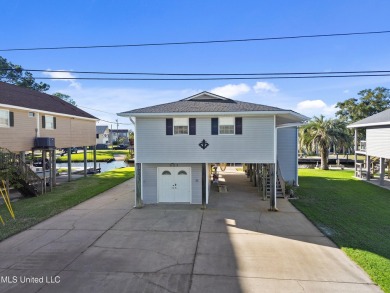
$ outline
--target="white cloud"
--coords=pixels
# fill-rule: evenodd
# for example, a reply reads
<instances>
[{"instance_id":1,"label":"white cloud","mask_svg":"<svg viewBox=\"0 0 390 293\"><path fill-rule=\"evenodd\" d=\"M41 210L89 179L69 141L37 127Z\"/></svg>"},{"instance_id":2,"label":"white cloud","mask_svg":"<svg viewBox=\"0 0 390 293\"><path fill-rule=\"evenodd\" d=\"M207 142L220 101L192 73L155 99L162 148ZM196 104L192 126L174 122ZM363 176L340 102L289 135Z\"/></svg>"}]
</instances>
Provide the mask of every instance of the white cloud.
<instances>
[{"instance_id":1,"label":"white cloud","mask_svg":"<svg viewBox=\"0 0 390 293\"><path fill-rule=\"evenodd\" d=\"M56 81L56 77L59 81L65 81L69 82L71 87L77 88L81 88L81 84L77 82L73 79L71 78L76 78L76 76L67 71L63 70L55 72L43 72L43 74L52 78ZM48 70L50 70L49 68ZM58 79L59 78L61 79Z\"/></svg>"},{"instance_id":2,"label":"white cloud","mask_svg":"<svg viewBox=\"0 0 390 293\"><path fill-rule=\"evenodd\" d=\"M343 93L347 93L346 94L350 92L348 89L346 90L344 90Z\"/></svg>"},{"instance_id":3,"label":"white cloud","mask_svg":"<svg viewBox=\"0 0 390 293\"><path fill-rule=\"evenodd\" d=\"M254 91L258 94L269 93L275 93L279 91L279 90L273 83L263 82L257 82L253 87Z\"/></svg>"},{"instance_id":4,"label":"white cloud","mask_svg":"<svg viewBox=\"0 0 390 293\"><path fill-rule=\"evenodd\" d=\"M306 101L299 102L297 106L297 108L301 110L314 109L321 109L327 106L326 105L322 100L304 100Z\"/></svg>"},{"instance_id":5,"label":"white cloud","mask_svg":"<svg viewBox=\"0 0 390 293\"><path fill-rule=\"evenodd\" d=\"M225 97L230 98L244 94L250 92L251 88L246 84L243 83L239 84L229 84L221 87L217 87L209 91L213 93Z\"/></svg>"},{"instance_id":6,"label":"white cloud","mask_svg":"<svg viewBox=\"0 0 390 293\"><path fill-rule=\"evenodd\" d=\"M324 101L320 100L306 100L302 101L297 104L296 111L309 117L322 115L327 116L333 116L337 110L335 104L333 105L327 105Z\"/></svg>"}]
</instances>

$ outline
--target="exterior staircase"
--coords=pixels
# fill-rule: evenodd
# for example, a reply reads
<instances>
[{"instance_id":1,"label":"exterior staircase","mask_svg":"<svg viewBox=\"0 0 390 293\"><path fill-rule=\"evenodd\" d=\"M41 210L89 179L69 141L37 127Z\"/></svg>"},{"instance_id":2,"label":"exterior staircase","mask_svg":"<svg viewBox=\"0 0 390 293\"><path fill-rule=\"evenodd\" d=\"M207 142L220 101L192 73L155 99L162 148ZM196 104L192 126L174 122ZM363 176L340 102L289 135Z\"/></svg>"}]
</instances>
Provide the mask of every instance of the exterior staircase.
<instances>
[{"instance_id":1,"label":"exterior staircase","mask_svg":"<svg viewBox=\"0 0 390 293\"><path fill-rule=\"evenodd\" d=\"M283 186L281 181L284 180L279 176L277 176L276 185L276 196L279 198L284 198L285 196L285 187ZM270 178L268 175L266 183L266 195L268 199L271 195L271 189Z\"/></svg>"},{"instance_id":2,"label":"exterior staircase","mask_svg":"<svg viewBox=\"0 0 390 293\"><path fill-rule=\"evenodd\" d=\"M19 190L24 196L35 196L39 195L43 193L43 180L36 174L35 174L27 164L21 160L20 155L13 153L7 149L3 148L0 148L0 178L4 180L8 179L10 184L15 188Z\"/></svg>"},{"instance_id":3,"label":"exterior staircase","mask_svg":"<svg viewBox=\"0 0 390 293\"><path fill-rule=\"evenodd\" d=\"M255 167L251 164L245 168L247 176L250 180L254 186L258 186L259 192L262 196L264 200L271 197L272 190L271 179L271 174L273 171L273 166L270 164L259 164ZM283 199L286 195L286 183L283 177L280 169L279 164L277 164L276 177L276 196Z\"/></svg>"}]
</instances>

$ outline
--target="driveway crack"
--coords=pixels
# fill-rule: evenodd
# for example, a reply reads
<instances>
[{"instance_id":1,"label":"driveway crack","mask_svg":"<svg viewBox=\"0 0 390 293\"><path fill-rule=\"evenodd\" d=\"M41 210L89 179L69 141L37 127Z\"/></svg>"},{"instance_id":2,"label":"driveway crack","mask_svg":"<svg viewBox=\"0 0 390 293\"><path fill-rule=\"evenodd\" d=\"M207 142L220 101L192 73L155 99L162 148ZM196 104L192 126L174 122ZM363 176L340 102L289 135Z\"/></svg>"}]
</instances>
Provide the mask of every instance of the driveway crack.
<instances>
[{"instance_id":1,"label":"driveway crack","mask_svg":"<svg viewBox=\"0 0 390 293\"><path fill-rule=\"evenodd\" d=\"M136 274L133 275L141 280L145 281L149 284L153 285L159 288L168 291L166 292L175 293L177 292L173 291L172 291L167 288L165 288L165 287L150 280L144 278L140 275Z\"/></svg>"},{"instance_id":2,"label":"driveway crack","mask_svg":"<svg viewBox=\"0 0 390 293\"><path fill-rule=\"evenodd\" d=\"M204 210L202 210L202 214L200 223L198 235L195 252L194 255L192 267L190 277L189 287L189 291L190 293L193 282L194 271L196 256L197 256L199 244L201 231L202 227L203 220L204 214Z\"/></svg>"}]
</instances>

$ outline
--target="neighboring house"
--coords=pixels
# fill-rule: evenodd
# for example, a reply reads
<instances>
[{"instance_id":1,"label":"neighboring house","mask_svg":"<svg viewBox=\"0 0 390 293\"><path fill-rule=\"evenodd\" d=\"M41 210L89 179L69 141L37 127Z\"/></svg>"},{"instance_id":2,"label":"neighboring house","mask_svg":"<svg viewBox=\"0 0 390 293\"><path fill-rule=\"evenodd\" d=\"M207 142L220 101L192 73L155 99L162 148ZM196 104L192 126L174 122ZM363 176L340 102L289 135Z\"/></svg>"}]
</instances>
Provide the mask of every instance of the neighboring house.
<instances>
[{"instance_id":1,"label":"neighboring house","mask_svg":"<svg viewBox=\"0 0 390 293\"><path fill-rule=\"evenodd\" d=\"M110 130L111 141L113 142L117 142L119 138L124 138L124 143L127 144L129 143L129 130L127 129L110 129L109 132Z\"/></svg>"},{"instance_id":2,"label":"neighboring house","mask_svg":"<svg viewBox=\"0 0 390 293\"><path fill-rule=\"evenodd\" d=\"M62 148L88 146L92 146L96 144L95 134L97 118L57 97L29 89L1 82L0 83L0 147L8 149L13 152L22 152L31 150L35 147L33 139L42 137L55 138L55 148Z\"/></svg>"},{"instance_id":3,"label":"neighboring house","mask_svg":"<svg viewBox=\"0 0 390 293\"><path fill-rule=\"evenodd\" d=\"M373 172L372 167L373 163L379 163L380 184L383 185L385 176L385 166L387 161L390 170L390 109L386 110L356 122L349 125L348 128L355 128L355 176L368 179L369 181ZM365 129L366 135L365 140L358 141L358 129ZM364 155L366 159L362 162L358 162L357 155Z\"/></svg>"},{"instance_id":4,"label":"neighboring house","mask_svg":"<svg viewBox=\"0 0 390 293\"><path fill-rule=\"evenodd\" d=\"M109 131L109 127L107 126L96 126L96 144L105 144L109 143L109 136L110 132Z\"/></svg>"},{"instance_id":5,"label":"neighboring house","mask_svg":"<svg viewBox=\"0 0 390 293\"><path fill-rule=\"evenodd\" d=\"M251 103L237 101L206 92L195 95L175 102L138 109L120 113L117 115L127 117L135 124L136 199L136 205L139 206L143 203L182 202L197 204L207 204L209 194L209 174L214 163L229 163L266 164L274 168L278 160L280 170L285 180L296 184L298 180L297 169L297 127L308 118L293 111ZM271 182L276 185L276 175Z\"/></svg>"},{"instance_id":6,"label":"neighboring house","mask_svg":"<svg viewBox=\"0 0 390 293\"><path fill-rule=\"evenodd\" d=\"M10 170L16 174L11 175L7 173L1 176L17 180L13 185L18 186L23 194L30 195L36 195L45 192L47 180L51 181L50 188L56 185L56 148L66 148L70 151L72 147L84 147L85 151L87 146L96 146L96 126L97 118L57 97L22 87L0 82L0 154L2 159L0 163L0 170ZM41 177L34 173L25 162L25 151L32 151L33 157L36 150L40 152L39 156L48 163L41 163ZM68 164L68 181L71 177L71 162L69 155ZM85 177L87 172L85 168Z\"/></svg>"}]
</instances>

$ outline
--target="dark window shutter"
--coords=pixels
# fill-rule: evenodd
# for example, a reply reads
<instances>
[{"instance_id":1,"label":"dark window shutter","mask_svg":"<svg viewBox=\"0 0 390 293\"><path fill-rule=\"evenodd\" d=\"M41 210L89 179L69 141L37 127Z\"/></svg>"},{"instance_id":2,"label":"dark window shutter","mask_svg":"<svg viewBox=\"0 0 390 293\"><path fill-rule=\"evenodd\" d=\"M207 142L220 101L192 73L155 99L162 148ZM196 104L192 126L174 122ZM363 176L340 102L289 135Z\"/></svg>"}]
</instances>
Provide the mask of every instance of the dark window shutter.
<instances>
[{"instance_id":1,"label":"dark window shutter","mask_svg":"<svg viewBox=\"0 0 390 293\"><path fill-rule=\"evenodd\" d=\"M242 117L236 117L235 120L235 134L237 135L241 135L242 133Z\"/></svg>"},{"instance_id":2,"label":"dark window shutter","mask_svg":"<svg viewBox=\"0 0 390 293\"><path fill-rule=\"evenodd\" d=\"M167 118L166 121L166 135L173 135L173 119L171 118Z\"/></svg>"},{"instance_id":3,"label":"dark window shutter","mask_svg":"<svg viewBox=\"0 0 390 293\"><path fill-rule=\"evenodd\" d=\"M99 134L96 134L96 139L99 139Z\"/></svg>"},{"instance_id":4,"label":"dark window shutter","mask_svg":"<svg viewBox=\"0 0 390 293\"><path fill-rule=\"evenodd\" d=\"M10 127L14 127L14 112L9 112L9 125Z\"/></svg>"},{"instance_id":5,"label":"dark window shutter","mask_svg":"<svg viewBox=\"0 0 390 293\"><path fill-rule=\"evenodd\" d=\"M211 134L214 135L218 135L218 118L211 118Z\"/></svg>"},{"instance_id":6,"label":"dark window shutter","mask_svg":"<svg viewBox=\"0 0 390 293\"><path fill-rule=\"evenodd\" d=\"M56 129L56 117L53 117L53 128Z\"/></svg>"},{"instance_id":7,"label":"dark window shutter","mask_svg":"<svg viewBox=\"0 0 390 293\"><path fill-rule=\"evenodd\" d=\"M45 121L45 117L43 114L42 119L42 128L45 128L46 126Z\"/></svg>"},{"instance_id":8,"label":"dark window shutter","mask_svg":"<svg viewBox=\"0 0 390 293\"><path fill-rule=\"evenodd\" d=\"M189 118L189 135L196 135L196 118Z\"/></svg>"}]
</instances>

